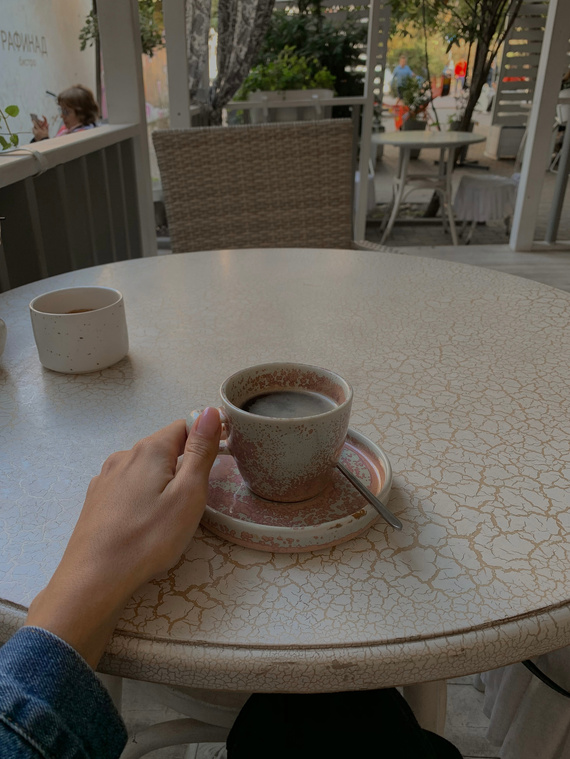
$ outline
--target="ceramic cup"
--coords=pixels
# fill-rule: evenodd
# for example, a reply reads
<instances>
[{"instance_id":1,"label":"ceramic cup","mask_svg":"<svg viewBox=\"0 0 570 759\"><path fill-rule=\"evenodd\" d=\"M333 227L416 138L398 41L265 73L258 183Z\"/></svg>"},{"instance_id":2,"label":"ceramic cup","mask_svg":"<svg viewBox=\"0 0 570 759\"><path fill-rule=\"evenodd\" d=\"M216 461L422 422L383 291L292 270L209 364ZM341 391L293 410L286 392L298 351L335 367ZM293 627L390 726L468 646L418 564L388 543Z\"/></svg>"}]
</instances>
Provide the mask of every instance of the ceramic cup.
<instances>
[{"instance_id":1,"label":"ceramic cup","mask_svg":"<svg viewBox=\"0 0 570 759\"><path fill-rule=\"evenodd\" d=\"M29 306L33 330L40 361L44 367L57 372L73 374L97 371L113 365L123 358L128 352L128 336L123 297L120 292L111 288L94 286L69 288L49 292L32 300Z\"/></svg>"},{"instance_id":2,"label":"ceramic cup","mask_svg":"<svg viewBox=\"0 0 570 759\"><path fill-rule=\"evenodd\" d=\"M341 453L348 429L352 400L352 388L343 378L331 371L315 366L291 363L269 363L244 369L230 376L220 387L222 417L227 435L227 441L221 445L221 452L228 452L233 456L246 485L257 495L272 501L295 502L308 499L316 495L326 487ZM260 416L241 408L253 397L278 391L304 391L318 393L333 401L330 410L308 416L289 418Z\"/></svg>"}]
</instances>

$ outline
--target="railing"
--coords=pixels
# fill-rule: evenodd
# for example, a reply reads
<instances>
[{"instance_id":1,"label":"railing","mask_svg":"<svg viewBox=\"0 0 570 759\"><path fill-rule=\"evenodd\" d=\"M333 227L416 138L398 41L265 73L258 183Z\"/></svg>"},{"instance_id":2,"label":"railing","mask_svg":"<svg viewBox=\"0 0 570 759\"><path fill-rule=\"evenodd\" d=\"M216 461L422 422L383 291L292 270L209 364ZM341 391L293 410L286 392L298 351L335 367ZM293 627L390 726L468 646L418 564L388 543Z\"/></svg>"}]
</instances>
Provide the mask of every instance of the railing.
<instances>
[{"instance_id":1,"label":"railing","mask_svg":"<svg viewBox=\"0 0 570 759\"><path fill-rule=\"evenodd\" d=\"M24 146L19 149L0 154L0 215L4 217L0 250L0 290L6 290L38 279L84 267L143 255L137 188L137 177L133 146L139 129L132 125L102 126L89 130Z\"/></svg>"}]
</instances>

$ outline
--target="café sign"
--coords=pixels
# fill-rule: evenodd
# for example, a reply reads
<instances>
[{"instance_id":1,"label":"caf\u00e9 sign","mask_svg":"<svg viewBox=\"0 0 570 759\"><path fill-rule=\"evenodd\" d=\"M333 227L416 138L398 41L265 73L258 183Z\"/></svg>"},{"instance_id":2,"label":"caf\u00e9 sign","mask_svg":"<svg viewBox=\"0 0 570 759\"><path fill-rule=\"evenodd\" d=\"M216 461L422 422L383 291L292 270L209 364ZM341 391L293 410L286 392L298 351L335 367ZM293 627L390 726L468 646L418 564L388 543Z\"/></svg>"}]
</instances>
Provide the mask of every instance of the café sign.
<instances>
[{"instance_id":1,"label":"caf\u00e9 sign","mask_svg":"<svg viewBox=\"0 0 570 759\"><path fill-rule=\"evenodd\" d=\"M43 56L48 54L46 37L27 33L25 34L15 31L0 29L0 44L2 51L12 51L17 53L24 52L41 53Z\"/></svg>"}]
</instances>

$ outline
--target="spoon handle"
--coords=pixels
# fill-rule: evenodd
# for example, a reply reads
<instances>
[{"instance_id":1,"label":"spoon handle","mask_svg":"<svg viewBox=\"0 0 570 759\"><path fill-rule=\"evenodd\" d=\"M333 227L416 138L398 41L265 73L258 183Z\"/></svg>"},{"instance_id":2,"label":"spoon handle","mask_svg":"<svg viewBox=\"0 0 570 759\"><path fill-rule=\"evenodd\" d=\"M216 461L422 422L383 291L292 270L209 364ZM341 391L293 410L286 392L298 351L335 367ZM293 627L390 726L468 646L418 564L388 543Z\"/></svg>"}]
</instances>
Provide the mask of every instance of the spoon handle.
<instances>
[{"instance_id":1,"label":"spoon handle","mask_svg":"<svg viewBox=\"0 0 570 759\"><path fill-rule=\"evenodd\" d=\"M378 512L388 524L397 530L402 530L402 523L373 493L361 483L359 479L355 476L342 464L339 461L336 466L341 472L351 483L368 501Z\"/></svg>"}]
</instances>

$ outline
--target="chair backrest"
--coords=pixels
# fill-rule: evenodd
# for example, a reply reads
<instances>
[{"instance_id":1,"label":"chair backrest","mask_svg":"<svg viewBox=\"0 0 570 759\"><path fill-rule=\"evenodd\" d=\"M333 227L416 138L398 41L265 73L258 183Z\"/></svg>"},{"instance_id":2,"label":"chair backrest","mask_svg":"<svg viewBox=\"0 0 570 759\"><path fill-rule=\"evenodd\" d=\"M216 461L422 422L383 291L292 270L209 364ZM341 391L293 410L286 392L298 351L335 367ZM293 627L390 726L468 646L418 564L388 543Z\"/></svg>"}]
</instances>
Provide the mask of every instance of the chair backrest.
<instances>
[{"instance_id":1,"label":"chair backrest","mask_svg":"<svg viewBox=\"0 0 570 759\"><path fill-rule=\"evenodd\" d=\"M349 119L156 131L153 138L162 180L167 218L173 252L179 252L225 248L268 247L352 247L352 191L354 180L352 157L352 125Z\"/></svg>"}]
</instances>

